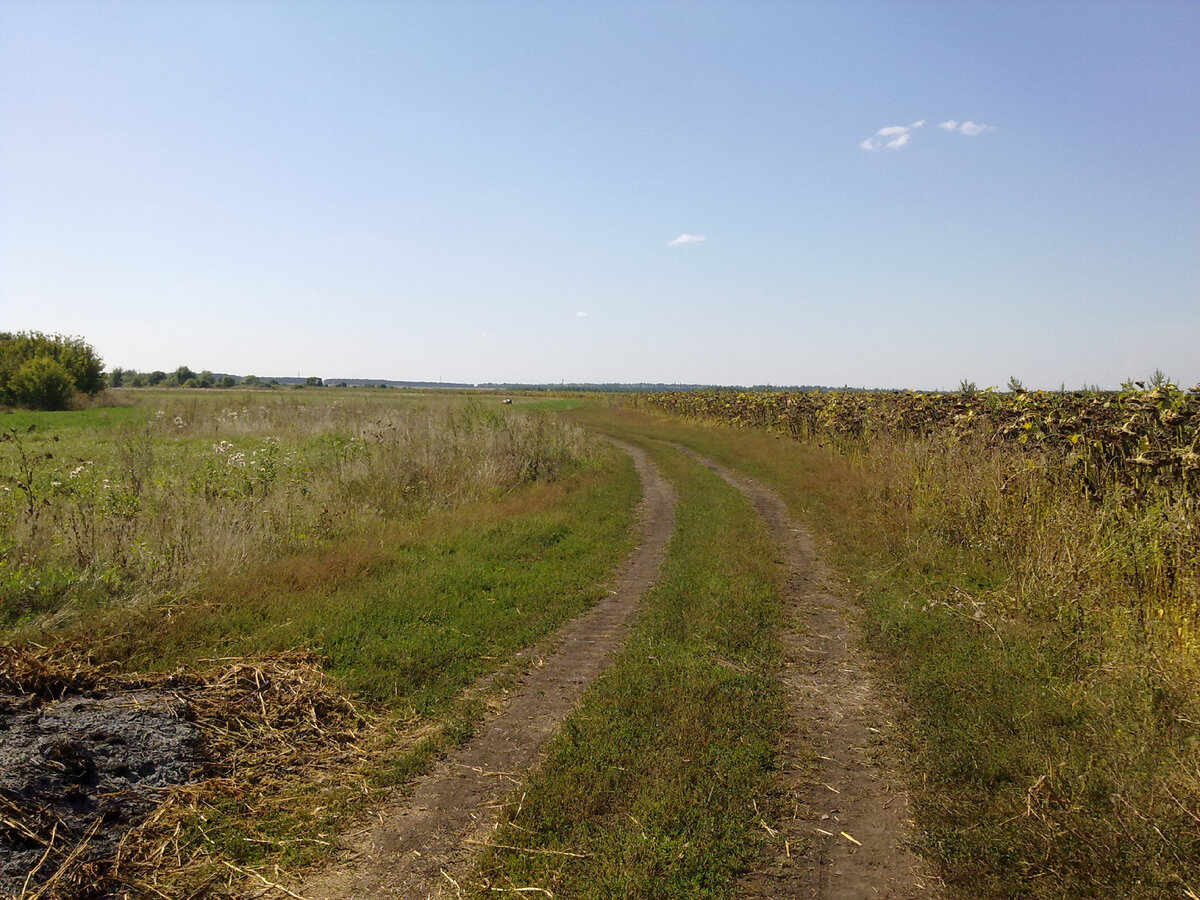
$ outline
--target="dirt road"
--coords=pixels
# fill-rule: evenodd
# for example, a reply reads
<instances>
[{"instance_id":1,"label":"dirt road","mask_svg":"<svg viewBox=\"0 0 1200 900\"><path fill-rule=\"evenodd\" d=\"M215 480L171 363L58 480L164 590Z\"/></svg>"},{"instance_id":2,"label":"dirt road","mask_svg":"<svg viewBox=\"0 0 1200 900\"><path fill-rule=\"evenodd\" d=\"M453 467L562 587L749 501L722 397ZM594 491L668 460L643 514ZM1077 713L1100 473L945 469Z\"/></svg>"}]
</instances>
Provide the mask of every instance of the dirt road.
<instances>
[{"instance_id":1,"label":"dirt road","mask_svg":"<svg viewBox=\"0 0 1200 900\"><path fill-rule=\"evenodd\" d=\"M563 627L530 654L531 667L498 713L481 724L472 740L444 760L416 785L412 796L375 812L378 824L348 836L346 861L294 888L296 894L312 900L379 900L383 898L426 898L442 896L469 863L494 830L505 801L538 758L542 747L577 703L584 689L608 663L639 609L640 596L655 582L674 526L674 494L643 450L629 445L618 444L633 457L643 488L641 541L616 580L610 596Z\"/></svg>"}]
</instances>

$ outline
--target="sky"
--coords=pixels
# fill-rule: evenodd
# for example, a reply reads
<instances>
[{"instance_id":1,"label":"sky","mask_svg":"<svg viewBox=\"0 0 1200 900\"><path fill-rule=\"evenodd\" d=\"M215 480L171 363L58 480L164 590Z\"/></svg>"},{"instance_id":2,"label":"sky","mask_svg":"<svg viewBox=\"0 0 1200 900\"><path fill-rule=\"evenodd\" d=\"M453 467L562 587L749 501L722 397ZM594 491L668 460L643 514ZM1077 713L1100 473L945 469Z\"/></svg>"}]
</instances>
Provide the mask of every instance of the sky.
<instances>
[{"instance_id":1,"label":"sky","mask_svg":"<svg viewBox=\"0 0 1200 900\"><path fill-rule=\"evenodd\" d=\"M1161 370L1185 387L1200 379L1200 2L1083 0L754 2L263 0L5 0L0 5L0 329L83 336L111 367L465 382L645 382L955 388L964 380L1003 387L1012 376L1031 388L1111 386Z\"/></svg>"}]
</instances>

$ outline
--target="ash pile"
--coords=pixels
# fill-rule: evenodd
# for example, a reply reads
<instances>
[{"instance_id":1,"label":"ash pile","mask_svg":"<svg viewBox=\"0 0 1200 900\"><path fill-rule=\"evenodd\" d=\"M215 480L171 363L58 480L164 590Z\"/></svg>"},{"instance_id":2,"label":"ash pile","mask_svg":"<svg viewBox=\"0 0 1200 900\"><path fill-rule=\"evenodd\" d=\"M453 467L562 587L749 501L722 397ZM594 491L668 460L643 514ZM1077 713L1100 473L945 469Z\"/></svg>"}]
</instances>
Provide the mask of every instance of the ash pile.
<instances>
[{"instance_id":1,"label":"ash pile","mask_svg":"<svg viewBox=\"0 0 1200 900\"><path fill-rule=\"evenodd\" d=\"M82 875L94 864L117 856L123 835L157 805L165 788L190 782L198 775L202 759L200 730L189 719L188 704L162 689L105 690L95 689L72 695L64 690L55 700L11 677L11 671L0 673L0 896L31 896L38 887L64 874L64 867Z\"/></svg>"}]
</instances>

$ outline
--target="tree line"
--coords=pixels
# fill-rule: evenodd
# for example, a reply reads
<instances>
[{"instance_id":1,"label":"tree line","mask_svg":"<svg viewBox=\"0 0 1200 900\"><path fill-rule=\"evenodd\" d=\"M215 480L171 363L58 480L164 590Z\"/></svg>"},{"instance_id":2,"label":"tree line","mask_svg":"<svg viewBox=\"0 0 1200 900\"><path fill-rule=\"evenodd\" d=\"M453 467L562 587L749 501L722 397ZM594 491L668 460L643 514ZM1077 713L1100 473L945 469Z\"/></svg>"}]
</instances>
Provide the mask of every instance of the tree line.
<instances>
[{"instance_id":1,"label":"tree line","mask_svg":"<svg viewBox=\"0 0 1200 900\"><path fill-rule=\"evenodd\" d=\"M102 359L93 347L81 338L30 331L16 333L0 331L0 405L41 410L63 410L71 408L78 397L92 397L106 388L171 387L199 388L276 387L280 383L277 379L266 380L254 375L242 377L215 374L207 370L197 372L185 365L171 372L157 370L143 373L133 369L114 368L106 374ZM306 379L303 384L309 387L324 387L323 379L313 376Z\"/></svg>"}]
</instances>

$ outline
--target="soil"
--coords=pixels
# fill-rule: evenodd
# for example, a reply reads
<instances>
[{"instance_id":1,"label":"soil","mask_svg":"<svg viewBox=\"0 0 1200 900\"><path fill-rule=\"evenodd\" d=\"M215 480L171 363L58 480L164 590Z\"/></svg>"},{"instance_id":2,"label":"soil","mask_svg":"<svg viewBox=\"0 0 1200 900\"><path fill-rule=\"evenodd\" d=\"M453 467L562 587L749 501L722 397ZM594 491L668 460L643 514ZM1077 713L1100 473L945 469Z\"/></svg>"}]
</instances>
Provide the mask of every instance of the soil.
<instances>
[{"instance_id":1,"label":"soil","mask_svg":"<svg viewBox=\"0 0 1200 900\"><path fill-rule=\"evenodd\" d=\"M151 690L111 693L104 691L46 701L33 695L5 694L0 705L0 895L20 893L27 881L33 887L56 870L44 843L52 834L54 846L71 847L84 843L83 851L74 859L77 864L111 856L124 833L157 804L161 789L191 781L200 766L200 732L187 718L187 705L167 692Z\"/></svg>"},{"instance_id":2,"label":"soil","mask_svg":"<svg viewBox=\"0 0 1200 900\"><path fill-rule=\"evenodd\" d=\"M532 665L495 714L480 725L471 741L441 761L431 773L418 781L411 796L375 811L375 823L347 836L344 861L295 888L294 894L313 900L377 900L381 898L432 898L446 895L497 827L501 810L539 758L541 750L579 700L584 689L608 663L640 609L640 598L656 580L674 525L674 494L642 449L614 441L633 458L643 486L641 542L618 575L610 595L586 613L567 623L530 655Z\"/></svg>"},{"instance_id":3,"label":"soil","mask_svg":"<svg viewBox=\"0 0 1200 900\"><path fill-rule=\"evenodd\" d=\"M770 857L733 892L738 898L814 898L836 900L935 898L940 895L940 882L911 847L914 830L895 755L894 704L872 681L869 661L859 647L859 632L852 604L837 590L819 559L811 535L792 521L782 500L765 487L685 450L742 492L751 501L785 554L790 623L782 630L786 660L785 683L789 722L778 788L793 812L770 841Z\"/></svg>"}]
</instances>

